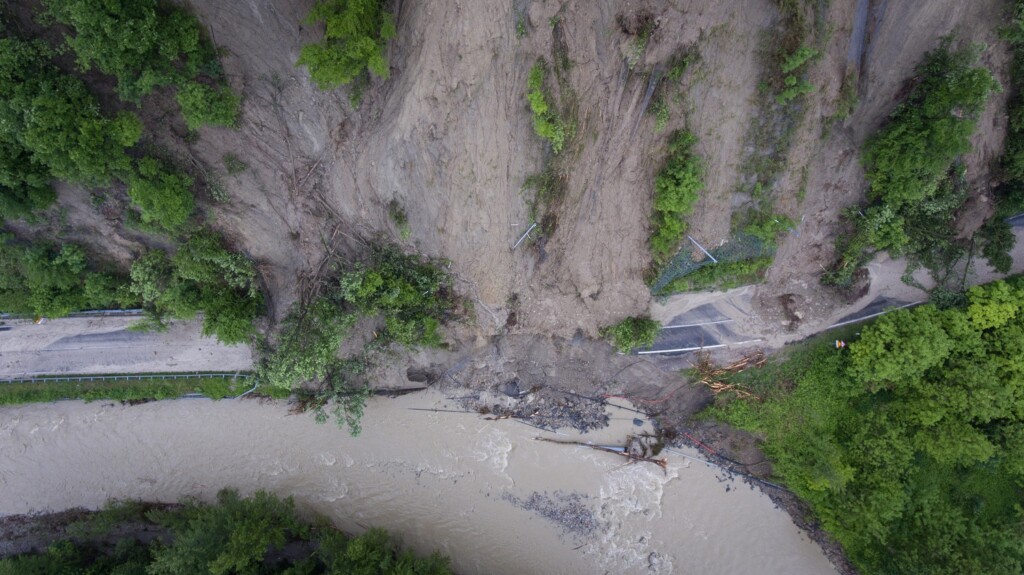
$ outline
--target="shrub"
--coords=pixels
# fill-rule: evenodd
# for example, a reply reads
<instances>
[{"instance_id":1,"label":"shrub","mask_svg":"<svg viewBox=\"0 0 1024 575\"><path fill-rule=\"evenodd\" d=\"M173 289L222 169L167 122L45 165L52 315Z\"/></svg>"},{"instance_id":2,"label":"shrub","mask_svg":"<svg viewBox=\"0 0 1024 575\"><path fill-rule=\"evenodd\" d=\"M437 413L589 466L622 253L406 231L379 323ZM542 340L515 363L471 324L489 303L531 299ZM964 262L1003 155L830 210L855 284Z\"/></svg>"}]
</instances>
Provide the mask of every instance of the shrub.
<instances>
[{"instance_id":1,"label":"shrub","mask_svg":"<svg viewBox=\"0 0 1024 575\"><path fill-rule=\"evenodd\" d=\"M566 135L566 126L552 108L549 97L545 91L544 83L546 74L546 64L543 59L539 59L530 70L527 87L527 98L533 115L534 129L537 135L549 141L552 146L552 151L556 154L560 153L565 145Z\"/></svg>"},{"instance_id":2,"label":"shrub","mask_svg":"<svg viewBox=\"0 0 1024 575\"><path fill-rule=\"evenodd\" d=\"M232 127L236 127L240 100L228 86L212 87L196 82L188 82L178 89L177 98L187 125L190 130L195 130L204 125L210 125Z\"/></svg>"},{"instance_id":3,"label":"shrub","mask_svg":"<svg viewBox=\"0 0 1024 575\"><path fill-rule=\"evenodd\" d=\"M799 79L795 76L786 76L784 83L785 89L775 97L778 104L783 105L801 96L813 93L815 88L810 82L804 79Z\"/></svg>"},{"instance_id":4,"label":"shrub","mask_svg":"<svg viewBox=\"0 0 1024 575\"><path fill-rule=\"evenodd\" d=\"M225 169L229 175L234 176L241 174L248 169L248 165L242 160L235 155L230 153L222 155L222 159Z\"/></svg>"},{"instance_id":5,"label":"shrub","mask_svg":"<svg viewBox=\"0 0 1024 575\"><path fill-rule=\"evenodd\" d=\"M628 353L634 349L653 346L660 324L647 316L638 316L624 319L613 326L606 327L602 331L602 336L610 340L613 346L622 353Z\"/></svg>"},{"instance_id":6,"label":"shrub","mask_svg":"<svg viewBox=\"0 0 1024 575\"><path fill-rule=\"evenodd\" d=\"M388 213L389 217L396 227L402 240L408 239L411 234L411 229L408 222L407 214L401 204L397 200L393 199L388 206Z\"/></svg>"},{"instance_id":7,"label":"shrub","mask_svg":"<svg viewBox=\"0 0 1024 575\"><path fill-rule=\"evenodd\" d=\"M813 48L808 46L802 46L793 53L786 57L781 66L781 69L784 74L789 74L802 66L810 60L816 57L820 54L819 50Z\"/></svg>"},{"instance_id":8,"label":"shrub","mask_svg":"<svg viewBox=\"0 0 1024 575\"><path fill-rule=\"evenodd\" d=\"M668 295L681 292L711 289L726 290L741 286L760 282L768 268L773 264L773 257L757 257L755 258L729 262L709 263L686 275L676 278L661 289L658 295Z\"/></svg>"},{"instance_id":9,"label":"shrub","mask_svg":"<svg viewBox=\"0 0 1024 575\"><path fill-rule=\"evenodd\" d=\"M136 173L129 179L128 194L134 204L140 208L142 221L155 224L169 231L177 231L189 218L195 207L194 199L191 191L192 179L185 174L172 170L160 161L150 157L146 157L138 160Z\"/></svg>"},{"instance_id":10,"label":"shrub","mask_svg":"<svg viewBox=\"0 0 1024 575\"><path fill-rule=\"evenodd\" d=\"M312 25L323 21L326 26L323 42L303 46L297 65L308 67L311 77L320 89L327 90L351 83L369 72L385 80L389 74L385 50L386 44L396 33L392 15L384 10L382 0L319 0L307 16L307 22Z\"/></svg>"},{"instance_id":11,"label":"shrub","mask_svg":"<svg viewBox=\"0 0 1024 575\"><path fill-rule=\"evenodd\" d=\"M668 160L656 177L654 185L654 213L652 217L652 232L650 244L653 259L656 264L662 264L675 253L686 231L685 217L691 213L699 193L704 188L703 175L703 165L699 157L692 153L692 148L697 139L688 132L681 131L673 134L668 147Z\"/></svg>"},{"instance_id":12,"label":"shrub","mask_svg":"<svg viewBox=\"0 0 1024 575\"><path fill-rule=\"evenodd\" d=\"M783 90L774 97L779 105L784 105L797 98L814 92L814 86L807 80L793 73L805 65L808 61L818 56L820 52L816 49L808 46L801 46L792 53L785 57L780 66L782 72L785 76L783 80Z\"/></svg>"}]
</instances>

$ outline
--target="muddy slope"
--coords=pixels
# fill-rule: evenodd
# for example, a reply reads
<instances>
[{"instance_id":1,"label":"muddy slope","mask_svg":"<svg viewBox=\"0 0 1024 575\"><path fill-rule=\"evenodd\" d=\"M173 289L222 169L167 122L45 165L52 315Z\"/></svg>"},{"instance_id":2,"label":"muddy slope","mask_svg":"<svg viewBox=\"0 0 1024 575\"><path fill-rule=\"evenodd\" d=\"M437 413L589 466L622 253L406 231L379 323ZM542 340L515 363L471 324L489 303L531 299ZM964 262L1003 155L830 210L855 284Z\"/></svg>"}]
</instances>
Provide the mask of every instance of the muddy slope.
<instances>
[{"instance_id":1,"label":"muddy slope","mask_svg":"<svg viewBox=\"0 0 1024 575\"><path fill-rule=\"evenodd\" d=\"M386 209L396 199L408 213L412 236L402 243L411 251L449 259L460 289L475 301L476 323L458 328L461 336L504 332L595 335L598 327L647 309L651 299L642 279L649 262L646 246L653 176L662 162L669 132L685 126L696 134L707 168L707 186L691 220L691 234L712 246L727 238L744 159L757 143L748 141L762 65L761 50L780 24L771 0L744 1L517 2L438 0L427 3L394 2L399 34L390 44L391 79L374 83L360 107L352 109L343 91L321 92L311 85L305 70L293 67L302 44L320 38L321 31L301 23L313 0L222 2L200 0L190 3L223 53L223 63L232 84L245 97L239 130L203 128L190 143L169 93L146 99L141 111L150 128L147 138L206 181L219 183L231 198L225 203L201 196L203 214L237 246L257 259L270 294L273 315L281 317L329 252L357 255L365 238L382 237L401 242ZM849 62L850 43L857 12L855 2L825 2L830 41L810 75L818 90L809 99L784 172L776 186L777 207L802 224L783 242L757 310L771 326L779 294L797 293L809 313L828 311L836 301L817 286L817 275L830 260L839 211L862 198L863 178L856 153L864 139L890 112L920 56L948 33L989 45L983 60L1005 78L1006 56L993 33L1001 19L1002 2L939 0L928 2L871 2L864 56L860 59L860 108L842 125L829 124ZM528 226L530 193L522 188L526 178L542 169L547 150L534 133L524 95L527 72L536 58L564 54L570 62L569 82L577 98L577 140L566 171L567 194L557 211L557 229L548 237L511 249ZM104 256L125 265L150 241L122 227L109 207L92 206L88 191L64 188L50 223L63 237L85 241ZM1005 128L1001 96L987 109L969 164L982 214L991 161L998 153ZM665 130L659 133L647 108L652 75L684 47L700 56L684 77L666 89L672 114ZM654 25L643 51L628 24L639 19ZM243 173L228 175L222 159L232 153L249 166Z\"/></svg>"}]
</instances>

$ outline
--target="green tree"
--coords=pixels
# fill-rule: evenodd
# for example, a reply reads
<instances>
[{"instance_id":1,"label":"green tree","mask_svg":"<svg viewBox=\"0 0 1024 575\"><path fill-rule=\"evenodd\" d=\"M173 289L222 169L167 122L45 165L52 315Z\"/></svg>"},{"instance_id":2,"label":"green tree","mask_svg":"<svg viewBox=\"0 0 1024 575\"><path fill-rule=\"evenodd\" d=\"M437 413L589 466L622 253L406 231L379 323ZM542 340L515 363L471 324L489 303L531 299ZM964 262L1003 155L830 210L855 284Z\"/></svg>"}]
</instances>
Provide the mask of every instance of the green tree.
<instances>
[{"instance_id":1,"label":"green tree","mask_svg":"<svg viewBox=\"0 0 1024 575\"><path fill-rule=\"evenodd\" d=\"M230 127L236 127L240 100L228 86L213 87L197 82L188 82L178 89L177 99L189 129L195 130L204 125L212 125Z\"/></svg>"},{"instance_id":2,"label":"green tree","mask_svg":"<svg viewBox=\"0 0 1024 575\"><path fill-rule=\"evenodd\" d=\"M12 237L0 234L0 310L13 313L23 313L49 317L59 317L87 309L99 309L117 306L122 296L119 290L119 283L114 277L89 269L84 252L78 245L68 243L59 249L49 244L39 243L28 245L18 244Z\"/></svg>"},{"instance_id":3,"label":"green tree","mask_svg":"<svg viewBox=\"0 0 1024 575\"><path fill-rule=\"evenodd\" d=\"M999 85L986 68L973 66L979 54L973 49L951 50L948 39L936 50L928 53L918 71L923 79L909 98L894 111L887 125L869 139L864 150L863 159L872 199L881 200L896 209L924 200L935 192L956 157L970 150L969 139L974 130L976 119L992 91L999 90Z\"/></svg>"},{"instance_id":4,"label":"green tree","mask_svg":"<svg viewBox=\"0 0 1024 575\"><path fill-rule=\"evenodd\" d=\"M137 170L129 179L128 194L134 204L140 208L142 220L159 226L169 231L178 231L188 219L195 208L194 198L191 191L192 181L191 177L174 170L155 158L146 157L137 161Z\"/></svg>"},{"instance_id":5,"label":"green tree","mask_svg":"<svg viewBox=\"0 0 1024 575\"><path fill-rule=\"evenodd\" d=\"M233 490L224 490L218 494L216 506L209 506L192 503L180 512L150 514L157 522L171 529L174 536L174 545L157 548L147 569L148 575L177 575L207 573L212 575L259 574L268 549L282 549L289 540L302 535L303 527L297 517L291 500L281 500L265 492L258 492L248 499L243 499Z\"/></svg>"},{"instance_id":6,"label":"green tree","mask_svg":"<svg viewBox=\"0 0 1024 575\"><path fill-rule=\"evenodd\" d=\"M3 38L0 42L0 141L5 149L25 161L6 179L15 186L26 183L38 193L43 165L52 177L93 186L106 186L130 172L131 162L124 149L134 145L141 135L141 124L133 114L124 111L111 118L101 115L97 101L81 80L62 73L50 61L51 52L42 43Z\"/></svg>"},{"instance_id":7,"label":"green tree","mask_svg":"<svg viewBox=\"0 0 1024 575\"><path fill-rule=\"evenodd\" d=\"M224 248L220 238L211 232L202 230L184 243L172 259L160 250L150 251L135 261L131 269L131 292L142 301L148 317L143 327L162 328L166 318L188 319L203 311L203 334L214 337L226 344L242 343L250 340L255 334L254 320L263 313L263 299L256 279L255 268L251 261L243 255L231 252Z\"/></svg>"},{"instance_id":8,"label":"green tree","mask_svg":"<svg viewBox=\"0 0 1024 575\"><path fill-rule=\"evenodd\" d=\"M655 179L651 238L650 247L654 261L659 264L663 263L678 251L679 244L686 232L685 218L691 213L699 193L704 187L704 170L702 160L691 151L697 139L690 132L678 131L671 136L668 149L668 158L665 165L659 172Z\"/></svg>"},{"instance_id":9,"label":"green tree","mask_svg":"<svg viewBox=\"0 0 1024 575\"><path fill-rule=\"evenodd\" d=\"M931 305L890 313L862 328L860 337L843 352L827 340L794 353L786 363L738 376L763 391L765 402L733 402L716 412L740 426L762 434L776 474L812 507L826 529L843 545L856 565L865 573L970 573L1017 574L1024 565L1021 494L1024 487L1024 410L1024 295L1024 278L1013 279L970 289L966 307L939 309Z\"/></svg>"},{"instance_id":10,"label":"green tree","mask_svg":"<svg viewBox=\"0 0 1024 575\"><path fill-rule=\"evenodd\" d=\"M296 306L283 321L278 337L275 351L264 363L260 371L261 382L284 389L293 389L305 382L323 380L337 360L337 354L347 334L356 320L356 316L341 312L339 305L326 297L321 297L306 306Z\"/></svg>"},{"instance_id":11,"label":"green tree","mask_svg":"<svg viewBox=\"0 0 1024 575\"><path fill-rule=\"evenodd\" d=\"M35 161L29 152L14 141L0 139L0 219L21 217L50 206L57 196L50 184L49 168Z\"/></svg>"},{"instance_id":12,"label":"green tree","mask_svg":"<svg viewBox=\"0 0 1024 575\"><path fill-rule=\"evenodd\" d=\"M406 345L440 346L442 342L438 331L441 321L449 315L453 306L453 299L447 274L435 265L401 253L398 249L387 246L377 246L373 251L370 266L358 268L342 275L340 282L340 296L343 301L365 315L384 314L386 319L385 337Z\"/></svg>"},{"instance_id":13,"label":"green tree","mask_svg":"<svg viewBox=\"0 0 1024 575\"><path fill-rule=\"evenodd\" d=\"M198 21L185 10L170 3L153 0L44 0L48 15L71 28L75 34L66 36L66 41L75 53L80 67L84 70L95 68L118 79L118 94L126 101L137 102L158 87L190 80L202 71L219 72L214 52L201 35Z\"/></svg>"},{"instance_id":14,"label":"green tree","mask_svg":"<svg viewBox=\"0 0 1024 575\"><path fill-rule=\"evenodd\" d=\"M358 537L350 537L329 527L321 520L312 525L299 520L292 499L282 500L264 491L242 499L234 490L222 490L211 505L190 501L181 506L166 508L135 504L112 518L107 510L72 526L76 538L57 541L44 552L0 559L0 575L51 575L55 574L110 575L412 575L451 575L447 559L436 553L427 558L416 558L409 551L400 549L384 529L371 529ZM170 537L160 537L144 543L131 534L139 532L139 524L148 532L170 531ZM112 551L108 542L113 528L120 528L123 534Z\"/></svg>"},{"instance_id":15,"label":"green tree","mask_svg":"<svg viewBox=\"0 0 1024 575\"><path fill-rule=\"evenodd\" d=\"M326 26L323 41L303 46L297 64L308 68L312 78L321 89L327 90L351 83L364 76L368 71L381 78L387 78L389 73L385 50L387 41L394 37L396 33L392 15L384 10L382 0L319 0L307 15L307 23L312 24L323 22Z\"/></svg>"}]
</instances>

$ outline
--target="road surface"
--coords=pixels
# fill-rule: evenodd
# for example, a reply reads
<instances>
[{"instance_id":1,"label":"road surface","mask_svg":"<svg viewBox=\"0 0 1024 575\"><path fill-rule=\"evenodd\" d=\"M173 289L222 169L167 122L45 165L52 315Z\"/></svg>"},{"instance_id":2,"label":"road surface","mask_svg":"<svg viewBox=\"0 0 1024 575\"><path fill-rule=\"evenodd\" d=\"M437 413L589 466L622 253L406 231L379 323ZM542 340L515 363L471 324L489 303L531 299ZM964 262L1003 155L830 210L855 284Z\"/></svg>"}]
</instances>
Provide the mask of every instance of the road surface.
<instances>
[{"instance_id":1,"label":"road surface","mask_svg":"<svg viewBox=\"0 0 1024 575\"><path fill-rule=\"evenodd\" d=\"M0 377L28 376L46 374L74 374L227 371L245 370L252 368L252 354L248 345L226 346L212 338L202 337L200 320L173 322L165 332L141 332L128 329L139 317L75 317L50 320L38 325L27 319L7 319L0 322Z\"/></svg>"}]
</instances>

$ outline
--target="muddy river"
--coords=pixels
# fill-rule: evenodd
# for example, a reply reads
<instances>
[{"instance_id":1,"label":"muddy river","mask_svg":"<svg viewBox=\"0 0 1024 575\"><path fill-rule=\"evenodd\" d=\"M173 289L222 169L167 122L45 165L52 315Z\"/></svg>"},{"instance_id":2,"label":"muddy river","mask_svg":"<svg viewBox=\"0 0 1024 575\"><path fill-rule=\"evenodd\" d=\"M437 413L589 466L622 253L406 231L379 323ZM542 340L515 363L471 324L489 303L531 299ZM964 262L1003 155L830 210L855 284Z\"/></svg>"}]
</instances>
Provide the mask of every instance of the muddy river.
<instances>
[{"instance_id":1,"label":"muddy river","mask_svg":"<svg viewBox=\"0 0 1024 575\"><path fill-rule=\"evenodd\" d=\"M330 425L316 425L308 415L289 415L285 405L245 401L179 400L128 407L106 403L63 402L0 410L0 515L61 510L76 506L97 507L113 497L173 502L188 495L208 499L226 485L247 493L261 488L295 499L302 510L327 515L342 529L358 531L370 526L384 526L420 553L438 549L452 557L454 567L461 574L740 573L818 574L835 572L819 548L759 491L696 460L697 452L669 453L666 471L651 463L625 464L623 457L583 447L536 441L536 437L615 444L649 425L627 411L613 408L611 427L583 437L546 433L512 420L486 421L477 415L416 410L451 406L434 392L387 400L370 400L362 435L356 439Z\"/></svg>"}]
</instances>

